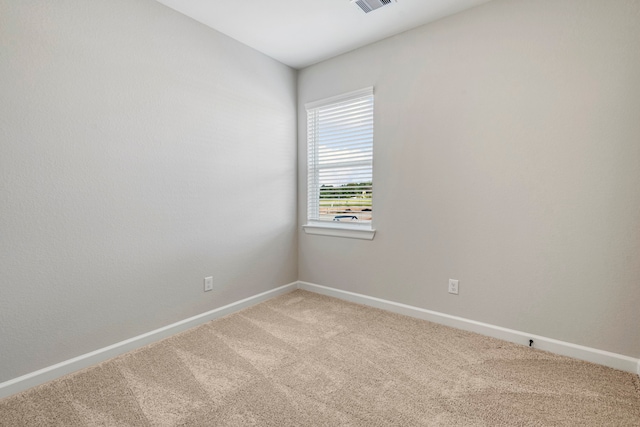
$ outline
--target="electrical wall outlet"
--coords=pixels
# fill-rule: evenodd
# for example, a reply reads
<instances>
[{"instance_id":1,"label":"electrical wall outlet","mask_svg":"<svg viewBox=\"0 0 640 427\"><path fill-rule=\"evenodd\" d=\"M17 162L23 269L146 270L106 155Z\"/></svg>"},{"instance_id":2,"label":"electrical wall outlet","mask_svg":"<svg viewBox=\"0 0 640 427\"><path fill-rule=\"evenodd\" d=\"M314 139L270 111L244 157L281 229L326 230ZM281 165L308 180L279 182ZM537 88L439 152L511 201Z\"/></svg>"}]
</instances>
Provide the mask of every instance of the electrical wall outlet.
<instances>
[{"instance_id":1,"label":"electrical wall outlet","mask_svg":"<svg viewBox=\"0 0 640 427\"><path fill-rule=\"evenodd\" d=\"M213 277L211 276L207 277L205 277L204 282L204 291L211 291L213 288Z\"/></svg>"},{"instance_id":2,"label":"electrical wall outlet","mask_svg":"<svg viewBox=\"0 0 640 427\"><path fill-rule=\"evenodd\" d=\"M458 289L459 281L454 279L449 279L448 290L449 293L458 295Z\"/></svg>"}]
</instances>

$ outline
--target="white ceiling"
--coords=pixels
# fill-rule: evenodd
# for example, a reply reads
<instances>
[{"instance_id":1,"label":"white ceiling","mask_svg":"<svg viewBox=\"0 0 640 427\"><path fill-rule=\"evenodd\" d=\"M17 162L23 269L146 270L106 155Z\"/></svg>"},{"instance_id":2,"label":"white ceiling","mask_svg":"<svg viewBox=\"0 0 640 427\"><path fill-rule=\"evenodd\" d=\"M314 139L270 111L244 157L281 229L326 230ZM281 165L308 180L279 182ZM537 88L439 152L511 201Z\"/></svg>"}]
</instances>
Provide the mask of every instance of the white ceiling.
<instances>
[{"instance_id":1,"label":"white ceiling","mask_svg":"<svg viewBox=\"0 0 640 427\"><path fill-rule=\"evenodd\" d=\"M400 0L366 14L350 0L156 0L161 3L223 33L281 62L298 69L424 24L478 5L491 0Z\"/></svg>"}]
</instances>

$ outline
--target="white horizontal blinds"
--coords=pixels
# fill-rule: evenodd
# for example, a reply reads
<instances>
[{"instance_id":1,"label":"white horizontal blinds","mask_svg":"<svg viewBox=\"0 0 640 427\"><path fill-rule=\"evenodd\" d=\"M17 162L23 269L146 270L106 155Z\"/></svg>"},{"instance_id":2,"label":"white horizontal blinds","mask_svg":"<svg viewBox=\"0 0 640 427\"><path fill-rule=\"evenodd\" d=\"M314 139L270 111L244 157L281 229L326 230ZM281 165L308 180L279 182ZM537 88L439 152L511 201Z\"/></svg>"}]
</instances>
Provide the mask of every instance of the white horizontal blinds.
<instances>
[{"instance_id":1,"label":"white horizontal blinds","mask_svg":"<svg viewBox=\"0 0 640 427\"><path fill-rule=\"evenodd\" d=\"M373 111L374 105L373 88L368 88L363 90L307 105L308 119L309 166L308 211L309 220L370 223L372 216Z\"/></svg>"}]
</instances>

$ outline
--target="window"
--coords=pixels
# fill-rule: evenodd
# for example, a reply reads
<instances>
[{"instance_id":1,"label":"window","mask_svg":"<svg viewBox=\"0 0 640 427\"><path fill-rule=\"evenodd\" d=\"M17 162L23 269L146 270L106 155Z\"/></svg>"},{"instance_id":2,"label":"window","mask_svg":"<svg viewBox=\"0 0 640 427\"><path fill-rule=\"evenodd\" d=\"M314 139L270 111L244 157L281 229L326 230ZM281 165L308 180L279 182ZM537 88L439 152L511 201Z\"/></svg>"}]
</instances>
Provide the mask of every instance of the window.
<instances>
[{"instance_id":1,"label":"window","mask_svg":"<svg viewBox=\"0 0 640 427\"><path fill-rule=\"evenodd\" d=\"M308 222L305 228L306 233L372 239L375 232L371 228L373 213L373 176L372 172L373 154L373 113L374 103L373 88L367 88L327 99L306 104L307 114L308 158Z\"/></svg>"}]
</instances>

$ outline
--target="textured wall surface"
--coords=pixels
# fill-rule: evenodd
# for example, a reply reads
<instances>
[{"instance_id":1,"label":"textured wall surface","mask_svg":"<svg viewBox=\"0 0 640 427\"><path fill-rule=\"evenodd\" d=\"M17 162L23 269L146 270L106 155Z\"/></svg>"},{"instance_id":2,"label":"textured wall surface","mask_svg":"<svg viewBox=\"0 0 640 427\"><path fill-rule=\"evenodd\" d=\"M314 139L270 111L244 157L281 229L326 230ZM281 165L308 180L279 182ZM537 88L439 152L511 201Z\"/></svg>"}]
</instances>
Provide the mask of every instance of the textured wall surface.
<instances>
[{"instance_id":1,"label":"textured wall surface","mask_svg":"<svg viewBox=\"0 0 640 427\"><path fill-rule=\"evenodd\" d=\"M0 319L0 382L4 381L296 280L297 276L296 199L296 71L151 0L45 1L20 2L0 0ZM203 294L203 277L214 275L216 290Z\"/></svg>"},{"instance_id":2,"label":"textured wall surface","mask_svg":"<svg viewBox=\"0 0 640 427\"><path fill-rule=\"evenodd\" d=\"M640 357L640 51L640 1L557 0L551 1L496 1L304 69L299 76L299 219L306 219L306 131L304 103L371 85L375 86L376 117L374 148L374 226L378 231L373 242L300 234L300 279L630 356ZM448 278L460 279L460 295L454 296L447 293Z\"/></svg>"}]
</instances>

